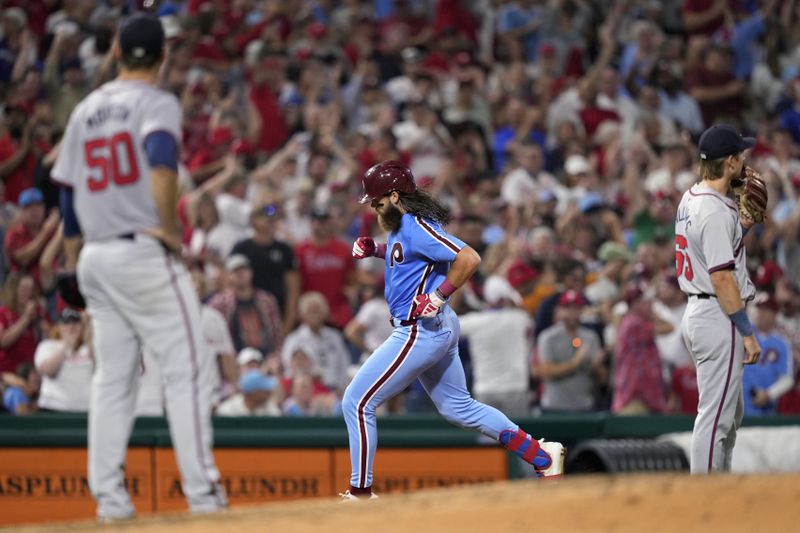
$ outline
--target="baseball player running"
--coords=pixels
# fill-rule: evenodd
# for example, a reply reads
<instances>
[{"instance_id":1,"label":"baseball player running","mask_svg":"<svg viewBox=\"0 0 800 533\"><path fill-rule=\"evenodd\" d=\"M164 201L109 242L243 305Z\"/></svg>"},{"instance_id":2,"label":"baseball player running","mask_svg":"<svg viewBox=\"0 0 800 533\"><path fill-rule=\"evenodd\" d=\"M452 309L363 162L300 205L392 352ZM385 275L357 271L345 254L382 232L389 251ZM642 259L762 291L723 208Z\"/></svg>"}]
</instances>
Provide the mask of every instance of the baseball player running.
<instances>
[{"instance_id":1,"label":"baseball player running","mask_svg":"<svg viewBox=\"0 0 800 533\"><path fill-rule=\"evenodd\" d=\"M380 257L385 260L385 295L392 315L393 333L365 362L345 391L342 406L348 430L352 470L349 490L341 495L345 500L372 498L373 466L377 442L375 409L405 388L418 377L439 411L449 422L467 428L473 428L500 442L510 451L532 464L539 477L557 477L563 474L564 447L559 443L534 439L495 408L479 403L470 396L458 352L459 324L456 314L447 305L448 297L471 277L482 259L474 250L441 228L449 219L449 211L428 194L418 189L411 171L399 161L386 161L373 166L363 176L364 193L360 203L371 202L381 225L389 234L388 242L377 244L369 237L360 237L353 245L353 256L357 259Z\"/></svg>"},{"instance_id":2,"label":"baseball player running","mask_svg":"<svg viewBox=\"0 0 800 533\"><path fill-rule=\"evenodd\" d=\"M133 422L142 344L156 356L163 376L170 432L189 505L193 512L211 512L227 506L211 450L210 391L198 379L198 366L204 358L199 302L186 269L175 252L180 250L176 212L177 168L182 115L177 98L153 86L163 57L164 35L159 19L139 12L122 22L114 47L120 70L118 78L93 91L72 112L52 174L63 186L60 199L65 223L67 270L77 262L77 277L92 319L97 366L93 379L89 417L89 485L98 506L97 517L105 521L133 517L134 509L123 482L126 450ZM85 241L80 249L80 233Z\"/></svg>"},{"instance_id":3,"label":"baseball player running","mask_svg":"<svg viewBox=\"0 0 800 533\"><path fill-rule=\"evenodd\" d=\"M699 141L701 181L685 192L679 205L676 217L676 266L681 290L688 295L688 304L681 326L684 339L696 364L700 398L692 439L690 465L692 474L729 470L737 429L741 422L743 410L742 387L743 364L751 364L757 361L761 351L745 309L745 303L754 297L755 289L746 269L746 253L742 242L743 236L754 221L740 216L737 205L729 196L742 173L745 159L744 152L755 144L755 139L744 137L731 126L717 125L705 130Z\"/></svg>"}]
</instances>

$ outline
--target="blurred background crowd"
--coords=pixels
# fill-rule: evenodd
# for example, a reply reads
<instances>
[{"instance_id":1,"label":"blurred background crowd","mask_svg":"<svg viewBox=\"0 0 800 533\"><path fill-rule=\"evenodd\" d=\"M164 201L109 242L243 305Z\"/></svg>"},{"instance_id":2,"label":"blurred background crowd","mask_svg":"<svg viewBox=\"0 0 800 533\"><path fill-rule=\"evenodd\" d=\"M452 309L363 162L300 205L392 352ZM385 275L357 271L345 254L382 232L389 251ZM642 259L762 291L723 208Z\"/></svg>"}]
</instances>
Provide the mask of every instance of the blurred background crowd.
<instances>
[{"instance_id":1,"label":"blurred background crowd","mask_svg":"<svg viewBox=\"0 0 800 533\"><path fill-rule=\"evenodd\" d=\"M800 413L800 389L794 374L800 360L800 154L800 0L144 0L4 0L0 28L0 229L5 247L0 272L5 288L0 309L0 367L6 411L86 411L93 367L90 324L83 313L64 307L53 292L63 253L57 191L48 176L70 111L88 92L116 75L111 46L119 19L134 10L147 9L161 17L169 44L158 84L178 97L184 110L180 215L193 278L201 301L209 359L203 382L218 415L337 415L341 394L359 363L391 333L380 260L354 262L349 253L353 239L367 234L385 240L369 207L356 204L362 172L377 162L393 158L409 165L419 183L451 207L455 218L448 228L484 257L479 273L451 300L462 322L461 352L472 392L480 400L515 414L609 411L617 413L694 413L698 402L694 366L679 332L685 304L675 272L674 217L679 196L696 180L696 139L713 123L729 123L759 139L748 160L764 174L770 190L769 217L745 239L752 276L761 293L749 307L765 355L745 372L746 414ZM157 368L144 352L138 413L162 414L163 401ZM416 383L384 407L386 413L417 413L433 409Z\"/></svg>"}]
</instances>

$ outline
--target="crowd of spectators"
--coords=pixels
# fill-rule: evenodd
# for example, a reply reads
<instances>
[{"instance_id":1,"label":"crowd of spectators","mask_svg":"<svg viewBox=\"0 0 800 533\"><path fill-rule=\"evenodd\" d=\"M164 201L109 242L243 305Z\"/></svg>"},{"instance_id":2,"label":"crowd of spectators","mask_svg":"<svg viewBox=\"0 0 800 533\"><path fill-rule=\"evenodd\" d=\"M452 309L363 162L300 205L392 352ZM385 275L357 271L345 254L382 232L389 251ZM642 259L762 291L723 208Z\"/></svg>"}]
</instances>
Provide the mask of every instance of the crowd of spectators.
<instances>
[{"instance_id":1,"label":"crowd of spectators","mask_svg":"<svg viewBox=\"0 0 800 533\"><path fill-rule=\"evenodd\" d=\"M92 368L90 320L59 302L53 287L63 259L56 189L48 178L70 110L92 89L115 76L112 42L120 18L136 9L149 9L162 18L168 47L158 84L181 99L184 115L179 213L190 266L203 306L203 328L209 348L203 386L220 416L337 415L343 390L357 365L390 333L380 260L355 263L349 254L353 239L367 234L385 240L369 207L357 204L361 173L375 162L394 158L409 165L418 182L451 207L455 219L448 229L483 255L480 271L450 302L463 319L462 355L474 396L515 415L540 412L694 413L698 402L694 366L679 332L685 303L675 275L674 216L681 195L697 178L696 138L711 123L728 123L759 138L748 159L765 176L770 192L768 220L745 237L750 272L761 294L749 307L764 351L759 364L744 371L747 414L800 413L800 287L800 0L175 0L5 0L0 15L0 229L4 244L0 274L5 287L0 309L0 359L6 411L86 411ZM139 414L164 413L158 373L144 352ZM431 409L416 383L384 408L392 414Z\"/></svg>"}]
</instances>

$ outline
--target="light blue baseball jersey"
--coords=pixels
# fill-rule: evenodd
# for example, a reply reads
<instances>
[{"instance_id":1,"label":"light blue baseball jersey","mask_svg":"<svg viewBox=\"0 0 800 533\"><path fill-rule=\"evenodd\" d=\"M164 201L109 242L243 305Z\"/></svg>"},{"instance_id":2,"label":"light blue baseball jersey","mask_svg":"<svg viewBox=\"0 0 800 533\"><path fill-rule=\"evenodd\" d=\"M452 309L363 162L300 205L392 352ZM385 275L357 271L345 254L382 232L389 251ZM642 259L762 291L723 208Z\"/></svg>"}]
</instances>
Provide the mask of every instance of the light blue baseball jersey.
<instances>
[{"instance_id":1,"label":"light blue baseball jersey","mask_svg":"<svg viewBox=\"0 0 800 533\"><path fill-rule=\"evenodd\" d=\"M450 422L462 427L475 429L498 441L504 433L513 434L520 428L498 410L475 400L470 396L458 351L460 327L456 314L446 304L437 316L411 321L405 324L396 323L392 334L363 364L345 391L342 406L349 437L351 461L351 489L372 488L374 459L377 446L377 424L375 411L379 405L398 394L418 378L440 413ZM444 280L452 262L465 243L446 233L439 224L404 213L399 230L390 234L387 243L385 278L386 284L385 295L393 318L410 321L414 296L435 290ZM532 445L528 443L518 453L522 453Z\"/></svg>"},{"instance_id":2,"label":"light blue baseball jersey","mask_svg":"<svg viewBox=\"0 0 800 533\"><path fill-rule=\"evenodd\" d=\"M791 352L785 337L775 332L766 335L756 330L756 337L761 348L762 352L757 364L744 366L743 383L744 415L749 416L757 416L777 413L777 406L775 402L771 402L765 406L760 407L753 404L752 399L753 391L757 389L767 389L775 383L782 375L793 375Z\"/></svg>"},{"instance_id":3,"label":"light blue baseball jersey","mask_svg":"<svg viewBox=\"0 0 800 533\"><path fill-rule=\"evenodd\" d=\"M464 242L445 232L439 224L407 213L402 216L400 228L389 235L387 243L385 278L385 295L392 317L409 320L413 309L413 300L417 295L432 292L444 281L452 262L460 250L466 246Z\"/></svg>"}]
</instances>

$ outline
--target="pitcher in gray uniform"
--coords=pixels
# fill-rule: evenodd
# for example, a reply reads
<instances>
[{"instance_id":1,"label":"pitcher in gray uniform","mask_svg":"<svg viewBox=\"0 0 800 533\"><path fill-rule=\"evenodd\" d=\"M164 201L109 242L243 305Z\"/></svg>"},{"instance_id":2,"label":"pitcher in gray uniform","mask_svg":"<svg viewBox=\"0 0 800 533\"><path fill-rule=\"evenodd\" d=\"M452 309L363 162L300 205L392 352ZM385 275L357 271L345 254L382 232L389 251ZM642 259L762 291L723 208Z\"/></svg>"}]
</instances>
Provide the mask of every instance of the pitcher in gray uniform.
<instances>
[{"instance_id":1,"label":"pitcher in gray uniform","mask_svg":"<svg viewBox=\"0 0 800 533\"><path fill-rule=\"evenodd\" d=\"M700 398L693 432L690 462L692 474L699 474L729 470L737 430L741 422L743 410L742 387L743 364L756 364L761 351L746 313L744 305L754 297L755 289L746 269L746 254L742 239L754 222L740 215L736 204L730 196L732 179L741 174L745 159L744 152L755 144L755 139L743 136L731 126L717 125L705 130L699 141L701 180L684 193L676 214L676 268L681 290L688 295L688 304L681 326L683 336L697 367L697 376Z\"/></svg>"}]
</instances>

